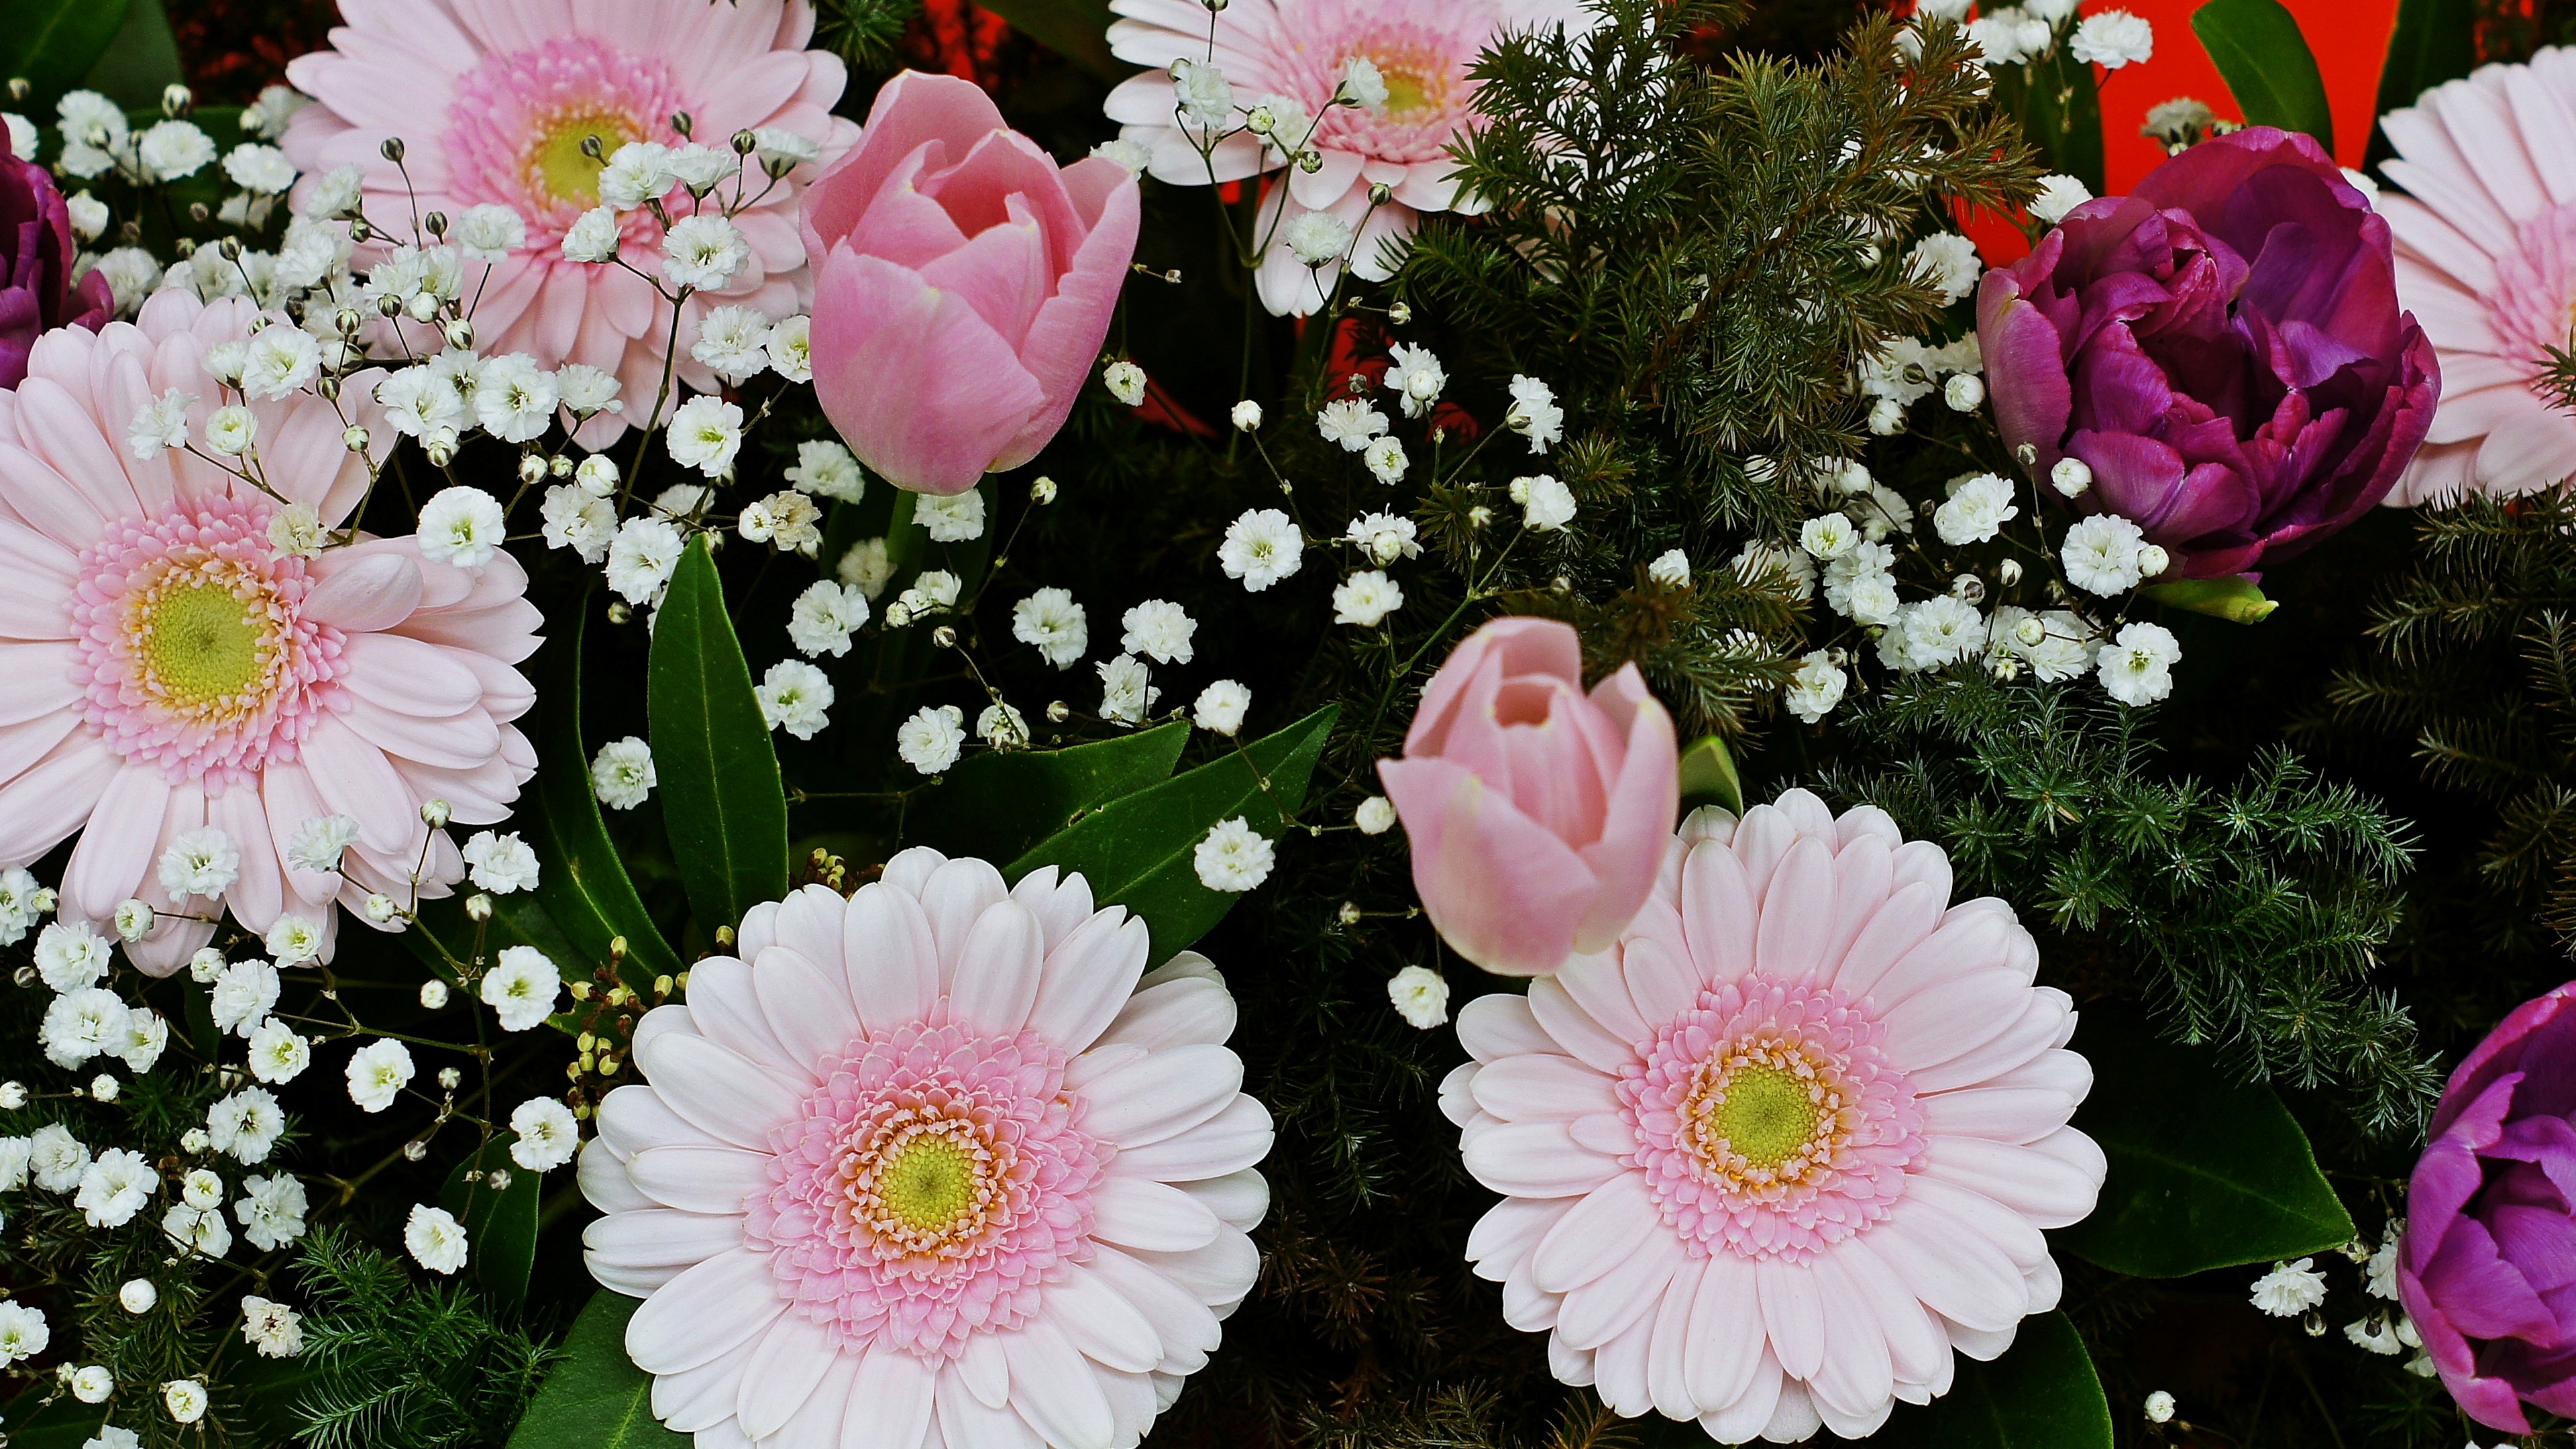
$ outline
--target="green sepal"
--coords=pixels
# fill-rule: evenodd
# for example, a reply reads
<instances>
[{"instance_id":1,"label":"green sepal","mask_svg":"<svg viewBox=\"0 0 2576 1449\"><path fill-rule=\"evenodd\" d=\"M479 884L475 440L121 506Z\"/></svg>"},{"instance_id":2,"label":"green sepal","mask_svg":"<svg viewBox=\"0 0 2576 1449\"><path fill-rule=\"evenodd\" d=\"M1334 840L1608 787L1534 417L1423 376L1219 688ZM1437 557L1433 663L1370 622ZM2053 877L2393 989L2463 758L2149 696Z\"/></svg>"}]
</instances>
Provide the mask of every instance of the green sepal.
<instances>
[{"instance_id":1,"label":"green sepal","mask_svg":"<svg viewBox=\"0 0 2576 1449\"><path fill-rule=\"evenodd\" d=\"M2293 14L2277 0L2211 0L2192 13L2191 26L2228 85L2247 123L2308 134L2331 156L2333 152L2333 121L2319 68Z\"/></svg>"},{"instance_id":2,"label":"green sepal","mask_svg":"<svg viewBox=\"0 0 2576 1449\"><path fill-rule=\"evenodd\" d=\"M654 1417L650 1404L652 1381L627 1355L624 1339L627 1324L641 1301L604 1289L594 1293L574 1322L557 1361L509 1439L507 1449L690 1449L692 1438L669 1430Z\"/></svg>"},{"instance_id":3,"label":"green sepal","mask_svg":"<svg viewBox=\"0 0 2576 1449\"><path fill-rule=\"evenodd\" d=\"M2205 614L2242 624L2258 623L2269 616L2279 605L2265 596L2250 575L2235 575L2206 579L2182 579L2140 588L2139 597L2164 606Z\"/></svg>"},{"instance_id":4,"label":"green sepal","mask_svg":"<svg viewBox=\"0 0 2576 1449\"><path fill-rule=\"evenodd\" d=\"M1681 751L1678 769L1679 793L1684 813L1699 806L1716 805L1739 817L1744 813L1743 789L1739 771L1722 737L1711 733Z\"/></svg>"},{"instance_id":5,"label":"green sepal","mask_svg":"<svg viewBox=\"0 0 2576 1449\"><path fill-rule=\"evenodd\" d=\"M784 781L745 659L726 609L723 587L708 546L702 537L685 546L656 621L648 665L648 722L664 822L690 904L703 930L734 926L753 905L785 896L790 871Z\"/></svg>"}]
</instances>

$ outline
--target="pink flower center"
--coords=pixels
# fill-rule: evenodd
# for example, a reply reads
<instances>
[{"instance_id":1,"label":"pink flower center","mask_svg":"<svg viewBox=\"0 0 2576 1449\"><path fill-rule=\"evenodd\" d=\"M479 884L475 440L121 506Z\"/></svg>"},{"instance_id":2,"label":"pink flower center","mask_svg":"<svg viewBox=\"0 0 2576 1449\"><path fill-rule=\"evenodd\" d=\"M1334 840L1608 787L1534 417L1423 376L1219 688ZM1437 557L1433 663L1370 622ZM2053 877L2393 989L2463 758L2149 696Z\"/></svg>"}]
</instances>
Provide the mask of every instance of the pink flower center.
<instances>
[{"instance_id":1,"label":"pink flower center","mask_svg":"<svg viewBox=\"0 0 2576 1449\"><path fill-rule=\"evenodd\" d=\"M1036 1031L989 1038L944 1020L944 1011L932 1021L865 1035L822 1064L823 1083L808 1094L798 1118L772 1133L771 1187L747 1203L747 1240L768 1249L782 1292L848 1350L879 1341L934 1361L957 1356L971 1333L1012 1329L1035 1313L1042 1288L1089 1255L1090 1194L1112 1150L1078 1128L1079 1099L1063 1089L1064 1056Z\"/></svg>"},{"instance_id":2,"label":"pink flower center","mask_svg":"<svg viewBox=\"0 0 2576 1449\"><path fill-rule=\"evenodd\" d=\"M1801 1263L1885 1216L1924 1147L1921 1112L1910 1086L1878 1049L1882 1027L1835 989L1753 976L1710 991L1654 1035L1641 1063L1627 1068L1616 1088L1639 1145L1625 1161L1644 1170L1661 1214L1695 1257L1722 1246L1748 1258L1786 1257Z\"/></svg>"},{"instance_id":3,"label":"pink flower center","mask_svg":"<svg viewBox=\"0 0 2576 1449\"><path fill-rule=\"evenodd\" d=\"M553 255L564 233L582 213L600 204L599 175L619 147L631 141L684 142L671 126L672 115L688 108L663 61L624 52L587 37L560 37L528 49L491 54L458 81L444 142L452 196L467 204L502 204L516 209L528 223L524 254ZM627 240L654 241L660 230L647 209L626 216Z\"/></svg>"},{"instance_id":4,"label":"pink flower center","mask_svg":"<svg viewBox=\"0 0 2576 1449\"><path fill-rule=\"evenodd\" d=\"M2486 295L2499 352L2521 364L2534 380L2548 372L2550 347L2567 347L2571 326L2576 324L2576 204L2547 210L2519 224L2514 249L2497 258L2495 287Z\"/></svg>"},{"instance_id":5,"label":"pink flower center","mask_svg":"<svg viewBox=\"0 0 2576 1449\"><path fill-rule=\"evenodd\" d=\"M1498 9L1480 2L1394 8L1368 0L1315 0L1295 22L1296 51L1282 59L1294 80L1294 97L1318 116L1312 144L1392 162L1413 163L1440 161L1459 132L1473 124L1474 86L1467 69L1500 27ZM1363 57L1377 68L1389 96L1378 112L1330 104L1350 59Z\"/></svg>"},{"instance_id":6,"label":"pink flower center","mask_svg":"<svg viewBox=\"0 0 2576 1449\"><path fill-rule=\"evenodd\" d=\"M264 501L229 498L118 521L82 555L69 611L75 628L74 673L84 688L83 715L125 758L158 764L172 780L199 780L212 792L249 780L271 759L292 761L306 732L337 696L343 635L337 628L300 617L311 586L304 558L276 553L265 534L274 510Z\"/></svg>"}]
</instances>

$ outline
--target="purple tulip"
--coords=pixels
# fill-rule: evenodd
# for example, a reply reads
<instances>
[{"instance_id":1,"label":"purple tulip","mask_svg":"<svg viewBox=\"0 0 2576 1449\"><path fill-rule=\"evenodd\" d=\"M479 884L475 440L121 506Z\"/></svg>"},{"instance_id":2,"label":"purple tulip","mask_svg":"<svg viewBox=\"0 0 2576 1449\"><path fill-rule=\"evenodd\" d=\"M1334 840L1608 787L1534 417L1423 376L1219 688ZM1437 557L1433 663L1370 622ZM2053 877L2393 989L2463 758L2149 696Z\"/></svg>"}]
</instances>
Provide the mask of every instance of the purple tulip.
<instances>
[{"instance_id":1,"label":"purple tulip","mask_svg":"<svg viewBox=\"0 0 2576 1449\"><path fill-rule=\"evenodd\" d=\"M2349 523L2383 499L2427 432L2440 391L2435 352L2414 318L2397 305L2389 227L2312 139L2261 126L2202 142L2156 168L2129 194L2079 205L2020 262L1985 274L1976 317L2002 438L2017 453L2027 444L2039 476L2070 455L2090 467L2093 483L2074 506L2129 517L2172 556L2173 577L2217 577L2291 555Z\"/></svg>"},{"instance_id":2,"label":"purple tulip","mask_svg":"<svg viewBox=\"0 0 2576 1449\"><path fill-rule=\"evenodd\" d=\"M2469 1415L2491 1429L2530 1432L2520 1399L2561 1415L2576 1415L2576 1009L2576 981L2516 1008L2461 1064L2448 1083L2409 1188L2409 1218L2397 1263L2399 1296L2442 1380Z\"/></svg>"},{"instance_id":3,"label":"purple tulip","mask_svg":"<svg viewBox=\"0 0 2576 1449\"><path fill-rule=\"evenodd\" d=\"M109 320L114 307L106 279L94 271L74 286L69 278L77 252L66 204L44 167L15 158L6 129L0 127L0 389L14 389L26 376L29 354L39 335L58 326L77 325L96 331Z\"/></svg>"}]
</instances>

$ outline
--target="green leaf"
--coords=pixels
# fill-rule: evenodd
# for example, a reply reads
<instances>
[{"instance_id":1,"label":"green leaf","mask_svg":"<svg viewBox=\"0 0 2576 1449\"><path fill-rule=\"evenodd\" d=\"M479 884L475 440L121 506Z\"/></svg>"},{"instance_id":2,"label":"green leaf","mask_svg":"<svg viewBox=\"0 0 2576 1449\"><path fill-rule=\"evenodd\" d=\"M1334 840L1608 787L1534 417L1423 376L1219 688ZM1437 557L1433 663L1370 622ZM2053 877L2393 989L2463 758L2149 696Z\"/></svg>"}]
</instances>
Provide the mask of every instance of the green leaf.
<instances>
[{"instance_id":1,"label":"green leaf","mask_svg":"<svg viewBox=\"0 0 2576 1449\"><path fill-rule=\"evenodd\" d=\"M2413 105L2423 92L2446 81L2466 76L2477 64L2475 33L2478 11L2475 0L2401 0L2374 108L2377 115ZM2374 127L2368 162L2374 165L2393 153L2382 128Z\"/></svg>"},{"instance_id":2,"label":"green leaf","mask_svg":"<svg viewBox=\"0 0 2576 1449\"><path fill-rule=\"evenodd\" d=\"M1168 778L1186 743L1190 726L1177 720L1150 729L1057 750L978 753L949 772L943 782L916 802L906 816L912 838L951 854L1004 862L1019 857L1047 835L1070 826L1080 814Z\"/></svg>"},{"instance_id":3,"label":"green leaf","mask_svg":"<svg viewBox=\"0 0 2576 1449\"><path fill-rule=\"evenodd\" d=\"M594 1294L575 1321L563 1345L561 1356L508 1441L509 1449L690 1449L691 1438L663 1427L650 1409L651 1378L634 1365L622 1344L626 1325L641 1301L603 1289Z\"/></svg>"},{"instance_id":4,"label":"green leaf","mask_svg":"<svg viewBox=\"0 0 2576 1449\"><path fill-rule=\"evenodd\" d=\"M2109 1449L2115 1440L2106 1397L2083 1341L2063 1311L2023 1319L2011 1348L1990 1364L1958 1357L1952 1391L1925 1408L1901 1408L1887 1426L1889 1442L1923 1449Z\"/></svg>"},{"instance_id":5,"label":"green leaf","mask_svg":"<svg viewBox=\"0 0 2576 1449\"><path fill-rule=\"evenodd\" d=\"M2025 133L2042 151L2052 172L2075 176L2097 195L2105 189L2104 141L2098 83L2093 64L2075 59L2068 44L2060 44L2045 58L2024 68L2028 73L2026 101L2022 116Z\"/></svg>"},{"instance_id":6,"label":"green leaf","mask_svg":"<svg viewBox=\"0 0 2576 1449\"><path fill-rule=\"evenodd\" d=\"M2277 0L2211 0L2192 14L2192 27L2222 75L2249 124L2273 126L2310 135L2331 154L2333 150L2333 121L2319 69L2292 13Z\"/></svg>"},{"instance_id":7,"label":"green leaf","mask_svg":"<svg viewBox=\"0 0 2576 1449\"><path fill-rule=\"evenodd\" d=\"M122 10L122 22L111 41L82 78L88 88L98 90L129 110L148 109L157 113L165 87L184 80L181 57L162 0L131 0L111 8ZM194 117L223 150L236 136L218 128L207 116Z\"/></svg>"},{"instance_id":8,"label":"green leaf","mask_svg":"<svg viewBox=\"0 0 2576 1449\"><path fill-rule=\"evenodd\" d=\"M0 79L24 78L32 88L31 101L50 103L74 88L108 50L126 19L128 0L11 0L0 17ZM35 104L23 109L39 115Z\"/></svg>"},{"instance_id":9,"label":"green leaf","mask_svg":"<svg viewBox=\"0 0 2576 1449\"><path fill-rule=\"evenodd\" d=\"M569 632L550 642L539 658L536 676L557 683L545 703L540 732L540 767L526 806L526 823L542 865L536 897L584 962L606 962L614 938L626 939L626 983L648 994L654 976L681 972L684 964L651 920L609 834L591 784L589 758L581 734L582 667L589 600L585 599Z\"/></svg>"},{"instance_id":10,"label":"green leaf","mask_svg":"<svg viewBox=\"0 0 2576 1449\"><path fill-rule=\"evenodd\" d=\"M1104 36L1114 18L1108 6L1098 0L978 0L984 7L1079 67L1104 80L1118 80L1131 69L1114 59Z\"/></svg>"},{"instance_id":11,"label":"green leaf","mask_svg":"<svg viewBox=\"0 0 2576 1449\"><path fill-rule=\"evenodd\" d=\"M2197 612L2244 624L2258 623L2270 615L2279 605L2266 597L2249 575L2234 575L2209 579L2185 579L2149 586L2139 591L2142 598L2167 606Z\"/></svg>"},{"instance_id":12,"label":"green leaf","mask_svg":"<svg viewBox=\"0 0 2576 1449\"><path fill-rule=\"evenodd\" d=\"M212 1064L218 1060L222 1034L213 1016L211 1008L211 985L197 982L191 977L183 982L185 1021L191 1043L205 1063Z\"/></svg>"},{"instance_id":13,"label":"green leaf","mask_svg":"<svg viewBox=\"0 0 2576 1449\"><path fill-rule=\"evenodd\" d=\"M1712 733L1683 750L1679 763L1679 793L1685 808L1714 804L1740 817L1744 809L1742 784L1738 769L1722 738Z\"/></svg>"},{"instance_id":14,"label":"green leaf","mask_svg":"<svg viewBox=\"0 0 2576 1449\"><path fill-rule=\"evenodd\" d=\"M107 1416L106 1405L84 1405L66 1391L41 1408L35 1405L43 1396L43 1384L23 1390L18 1397L0 1405L0 1414L5 1414L7 1449L79 1449L97 1435Z\"/></svg>"},{"instance_id":15,"label":"green leaf","mask_svg":"<svg viewBox=\"0 0 2576 1449\"><path fill-rule=\"evenodd\" d=\"M1152 960L1161 961L1194 942L1223 917L1239 895L1208 890L1197 878L1192 855L1212 826L1240 815L1263 836L1275 839L1284 827L1281 806L1292 812L1302 805L1309 777L1338 715L1338 704L1323 708L1279 732L1169 780L1112 802L1035 846L1004 870L1013 881L1049 863L1085 875L1098 905L1121 904L1147 922L1152 938Z\"/></svg>"},{"instance_id":16,"label":"green leaf","mask_svg":"<svg viewBox=\"0 0 2576 1449\"><path fill-rule=\"evenodd\" d=\"M2100 1011L2087 1013L2073 1048L2093 1065L2094 1086L2073 1121L2103 1148L2109 1163L2108 1178L2092 1216L2054 1235L2057 1245L2111 1270L2141 1277L2177 1277L2216 1268L2298 1257L2339 1248L2356 1234L2352 1220L2320 1172L2305 1134L2269 1086L2229 1081L2209 1050L2159 1042L2142 1024Z\"/></svg>"},{"instance_id":17,"label":"green leaf","mask_svg":"<svg viewBox=\"0 0 2576 1449\"><path fill-rule=\"evenodd\" d=\"M508 1155L516 1134L502 1130L453 1170L441 1193L440 1205L464 1226L469 1236L469 1267L478 1285L495 1301L514 1308L525 1300L535 1255L542 1174L519 1167ZM507 1173L505 1188L494 1188L488 1178L495 1172Z\"/></svg>"},{"instance_id":18,"label":"green leaf","mask_svg":"<svg viewBox=\"0 0 2576 1449\"><path fill-rule=\"evenodd\" d=\"M752 905L785 896L789 866L784 789L780 769L738 640L727 614L722 585L709 549L701 539L686 548L671 580L652 640L648 668L648 719L665 824L692 908L706 931L737 924Z\"/></svg>"}]
</instances>

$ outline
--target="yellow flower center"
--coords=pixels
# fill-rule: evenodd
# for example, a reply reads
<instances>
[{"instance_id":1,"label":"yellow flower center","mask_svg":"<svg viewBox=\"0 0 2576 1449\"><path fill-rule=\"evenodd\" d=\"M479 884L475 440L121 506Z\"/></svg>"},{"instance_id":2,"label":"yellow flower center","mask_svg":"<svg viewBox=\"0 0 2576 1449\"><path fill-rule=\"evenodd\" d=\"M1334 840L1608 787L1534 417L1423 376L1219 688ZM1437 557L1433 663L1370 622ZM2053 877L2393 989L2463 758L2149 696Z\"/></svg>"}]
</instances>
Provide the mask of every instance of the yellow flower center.
<instances>
[{"instance_id":1,"label":"yellow flower center","mask_svg":"<svg viewBox=\"0 0 2576 1449\"><path fill-rule=\"evenodd\" d=\"M214 581L185 582L183 576L141 598L132 623L146 680L172 704L194 712L239 701L256 691L266 672L269 643L264 610Z\"/></svg>"},{"instance_id":2,"label":"yellow flower center","mask_svg":"<svg viewBox=\"0 0 2576 1449\"><path fill-rule=\"evenodd\" d=\"M974 1208L980 1183L976 1164L959 1144L947 1136L924 1133L899 1144L883 1162L878 1177L878 1191L886 1210L906 1227L923 1236L943 1236Z\"/></svg>"},{"instance_id":3,"label":"yellow flower center","mask_svg":"<svg viewBox=\"0 0 2576 1449\"><path fill-rule=\"evenodd\" d=\"M1831 1167L1847 1143L1858 1114L1848 1103L1834 1059L1796 1038L1776 1039L1756 1034L1718 1051L1700 1064L1682 1104L1682 1141L1705 1177L1760 1194L1773 1193Z\"/></svg>"},{"instance_id":4,"label":"yellow flower center","mask_svg":"<svg viewBox=\"0 0 2576 1449\"><path fill-rule=\"evenodd\" d=\"M1807 1084L1782 1068L1749 1064L1738 1068L1727 1081L1723 1101L1713 1104L1714 1127L1743 1158L1761 1168L1775 1170L1806 1145L1816 1132L1818 1114Z\"/></svg>"},{"instance_id":5,"label":"yellow flower center","mask_svg":"<svg viewBox=\"0 0 2576 1449\"><path fill-rule=\"evenodd\" d=\"M529 185L562 202L586 208L599 204L599 176L609 158L621 146L636 138L626 117L608 111L573 111L559 114L551 126L542 131L529 148L525 168ZM596 157L585 149L585 141L597 138Z\"/></svg>"}]
</instances>

